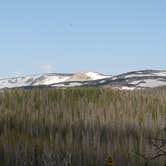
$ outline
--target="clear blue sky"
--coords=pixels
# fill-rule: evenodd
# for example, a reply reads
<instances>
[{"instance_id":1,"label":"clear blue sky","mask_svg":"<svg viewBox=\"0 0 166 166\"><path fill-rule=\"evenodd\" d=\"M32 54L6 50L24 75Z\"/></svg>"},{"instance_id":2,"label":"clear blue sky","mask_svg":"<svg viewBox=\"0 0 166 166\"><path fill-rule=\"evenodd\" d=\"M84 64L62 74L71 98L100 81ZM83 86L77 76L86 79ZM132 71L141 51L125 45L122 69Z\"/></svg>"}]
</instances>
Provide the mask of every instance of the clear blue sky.
<instances>
[{"instance_id":1,"label":"clear blue sky","mask_svg":"<svg viewBox=\"0 0 166 166\"><path fill-rule=\"evenodd\" d=\"M0 2L0 77L5 76L11 76L19 74L27 74L47 72L75 72L92 70L109 74L113 74L140 69L166 69L166 0L29 0L25 1L21 0L5 0Z\"/></svg>"}]
</instances>

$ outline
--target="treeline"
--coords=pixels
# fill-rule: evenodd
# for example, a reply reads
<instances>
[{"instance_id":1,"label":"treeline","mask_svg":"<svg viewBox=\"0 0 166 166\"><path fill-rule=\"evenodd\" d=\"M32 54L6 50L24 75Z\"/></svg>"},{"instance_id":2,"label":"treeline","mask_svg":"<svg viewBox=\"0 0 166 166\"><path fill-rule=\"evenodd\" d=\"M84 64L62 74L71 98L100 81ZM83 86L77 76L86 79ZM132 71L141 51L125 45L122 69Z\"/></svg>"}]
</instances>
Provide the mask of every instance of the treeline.
<instances>
[{"instance_id":1,"label":"treeline","mask_svg":"<svg viewBox=\"0 0 166 166\"><path fill-rule=\"evenodd\" d=\"M143 154L151 155L155 150L149 142L150 138L166 138L165 126L166 108L166 93L163 93L163 90L157 91L132 91L134 92L97 88L73 88L69 89L44 89L22 90L7 90L0 92L0 165L5 166L102 166L110 155L117 166L143 166L146 161L138 155ZM165 157L162 157L149 163L152 166L162 166L166 161Z\"/></svg>"}]
</instances>

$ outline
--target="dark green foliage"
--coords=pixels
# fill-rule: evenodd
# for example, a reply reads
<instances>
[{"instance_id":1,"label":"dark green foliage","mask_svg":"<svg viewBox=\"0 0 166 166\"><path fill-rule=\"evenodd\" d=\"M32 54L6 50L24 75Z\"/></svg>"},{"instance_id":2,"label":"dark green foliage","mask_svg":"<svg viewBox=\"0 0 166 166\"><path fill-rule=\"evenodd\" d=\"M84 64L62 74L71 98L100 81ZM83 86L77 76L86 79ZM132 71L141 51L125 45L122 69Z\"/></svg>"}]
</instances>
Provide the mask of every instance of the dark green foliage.
<instances>
[{"instance_id":1,"label":"dark green foliage","mask_svg":"<svg viewBox=\"0 0 166 166\"><path fill-rule=\"evenodd\" d=\"M22 90L8 90L0 93L0 164L6 166L93 166L103 166L107 157L111 154L114 162L118 166L142 166L145 162L143 159L138 157L135 153L141 154L150 153L156 150L148 143L148 137L165 137L166 135L163 131L165 123L164 117L166 117L166 93L153 91L135 91L131 92L96 88L73 88L69 89L44 89ZM161 158L150 165L164 165L166 158Z\"/></svg>"}]
</instances>

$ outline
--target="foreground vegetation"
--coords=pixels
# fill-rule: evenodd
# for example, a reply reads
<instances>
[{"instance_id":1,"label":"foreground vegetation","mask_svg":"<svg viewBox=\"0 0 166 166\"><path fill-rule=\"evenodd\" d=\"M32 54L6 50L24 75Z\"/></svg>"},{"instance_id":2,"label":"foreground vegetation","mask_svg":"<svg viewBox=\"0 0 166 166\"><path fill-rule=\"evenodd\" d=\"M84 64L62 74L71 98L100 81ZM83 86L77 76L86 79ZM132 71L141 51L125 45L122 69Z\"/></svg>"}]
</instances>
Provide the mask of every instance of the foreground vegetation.
<instances>
[{"instance_id":1,"label":"foreground vegetation","mask_svg":"<svg viewBox=\"0 0 166 166\"><path fill-rule=\"evenodd\" d=\"M14 90L7 90L0 93L0 165L9 166L100 166L105 165L105 161L110 155L116 166L143 166L147 160L139 155L144 154L150 157L157 151L151 144L150 141L153 138L166 138L165 126L166 108L166 87L161 90L137 91L133 92L94 88L75 88L73 89L52 89ZM166 162L166 157L161 157L149 162L149 166L163 166Z\"/></svg>"}]
</instances>

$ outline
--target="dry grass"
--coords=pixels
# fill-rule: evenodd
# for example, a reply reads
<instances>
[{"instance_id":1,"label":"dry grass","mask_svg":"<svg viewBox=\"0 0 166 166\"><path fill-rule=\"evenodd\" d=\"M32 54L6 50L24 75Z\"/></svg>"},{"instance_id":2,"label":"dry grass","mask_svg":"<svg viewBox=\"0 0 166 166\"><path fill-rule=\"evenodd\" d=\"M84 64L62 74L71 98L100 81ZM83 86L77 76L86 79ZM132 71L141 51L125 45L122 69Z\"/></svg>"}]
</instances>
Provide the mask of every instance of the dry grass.
<instances>
[{"instance_id":1,"label":"dry grass","mask_svg":"<svg viewBox=\"0 0 166 166\"><path fill-rule=\"evenodd\" d=\"M44 89L22 90L8 90L0 94L0 164L6 166L60 166L100 166L104 165L105 159L111 155L114 162L118 166L143 166L144 160L136 155L136 153L149 154L155 150L149 143L148 137L166 137L166 133L163 132L165 125L164 117L166 117L166 94L161 90L156 93L156 90L150 91L127 92L108 89L90 88L76 88L72 89ZM150 164L161 166L166 162L166 158L161 158Z\"/></svg>"}]
</instances>

